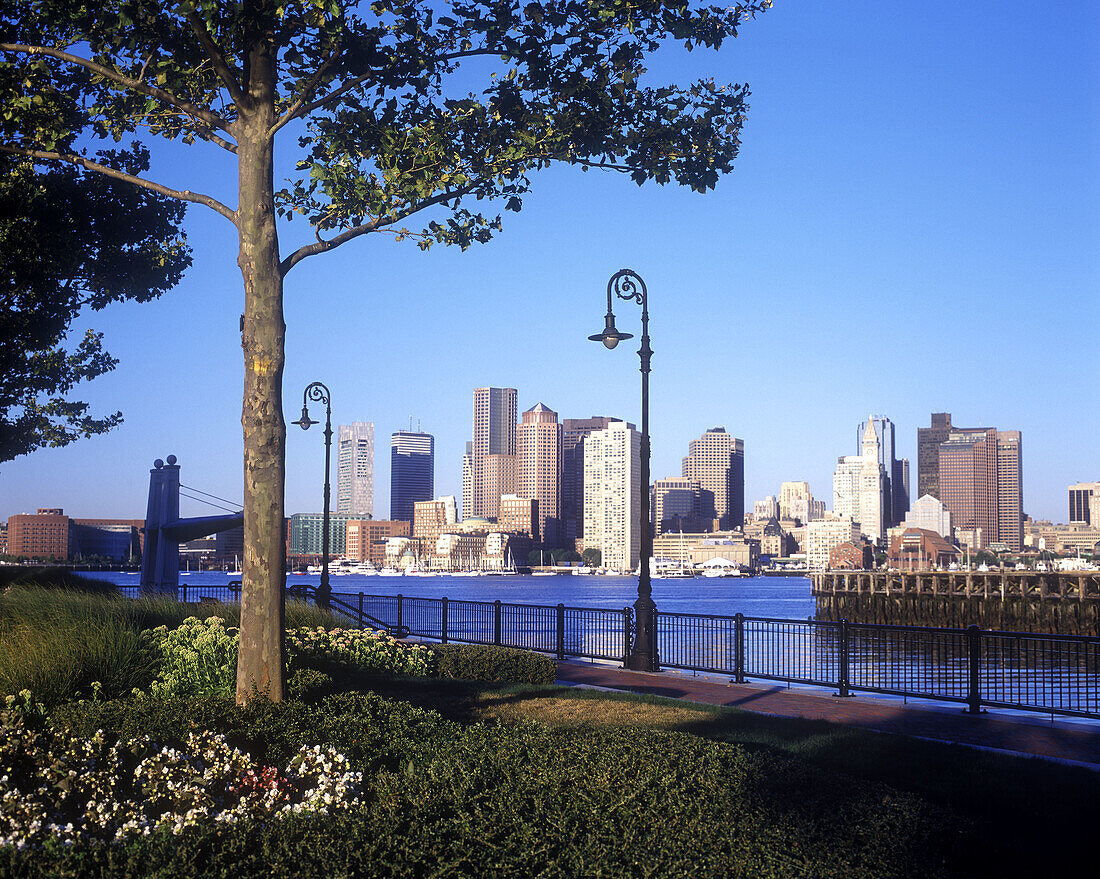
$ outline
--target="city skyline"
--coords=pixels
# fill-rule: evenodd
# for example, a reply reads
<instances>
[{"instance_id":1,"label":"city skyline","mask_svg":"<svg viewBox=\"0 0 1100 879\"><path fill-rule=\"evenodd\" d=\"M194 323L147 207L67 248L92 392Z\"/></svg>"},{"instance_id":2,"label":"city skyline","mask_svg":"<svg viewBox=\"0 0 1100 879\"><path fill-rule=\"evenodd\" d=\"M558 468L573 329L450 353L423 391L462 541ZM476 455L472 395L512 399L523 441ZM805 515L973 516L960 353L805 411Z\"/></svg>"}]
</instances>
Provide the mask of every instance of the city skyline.
<instances>
[{"instance_id":1,"label":"city skyline","mask_svg":"<svg viewBox=\"0 0 1100 879\"><path fill-rule=\"evenodd\" d=\"M700 75L751 84L751 106L736 170L705 197L672 187L636 187L622 176L561 168L539 174L520 214L509 214L496 240L465 252L377 241L342 249L288 284L284 411L293 419L301 388L319 378L331 386L334 423L370 420L384 437L417 413L437 438L437 495L462 495L457 465L469 435L469 389L487 385L518 387L523 409L542 401L565 419L604 413L638 424L638 372L632 344L612 354L585 340L602 323L606 278L625 265L637 270L649 285L654 355L651 394L654 479L675 477L689 440L720 423L746 443L745 503L774 494L784 480L806 480L815 498L829 498L834 457L852 446L852 427L870 412L886 413L896 426L896 456L917 461L916 432L933 412L953 412L963 425L1008 425L1026 435L1024 511L1036 518L1065 520L1065 486L1100 479L1100 417L1090 405L1092 372L1078 355L1099 315L1100 223L1098 9L1089 4L1060 4L1040 18L1020 2L989 10L951 6L876 11L809 2L775 8L751 22L720 56L662 52L653 63L654 77L686 82ZM72 338L93 326L120 362L116 371L75 390L97 413L122 409L127 422L113 433L0 464L0 517L58 505L78 516L131 517L142 514L152 459L176 453L188 483L237 501L241 485L239 291L235 247L222 220L192 209L186 221L196 261L179 287L154 303L117 305L77 321ZM320 435L291 429L287 439L287 512L320 510L323 477ZM361 383L345 364L351 350L404 364L400 379ZM153 167L169 183L185 180L202 153L175 166L171 151L154 144ZM856 361L851 340L855 302L880 305L860 312L858 331L880 354ZM621 329L637 334L637 314L620 314ZM377 461L375 486L388 484L387 461ZM389 515L376 489L375 517ZM1068 443L1061 423L1075 424ZM236 182L226 173L221 195ZM290 225L288 239L307 234Z\"/></svg>"}]
</instances>

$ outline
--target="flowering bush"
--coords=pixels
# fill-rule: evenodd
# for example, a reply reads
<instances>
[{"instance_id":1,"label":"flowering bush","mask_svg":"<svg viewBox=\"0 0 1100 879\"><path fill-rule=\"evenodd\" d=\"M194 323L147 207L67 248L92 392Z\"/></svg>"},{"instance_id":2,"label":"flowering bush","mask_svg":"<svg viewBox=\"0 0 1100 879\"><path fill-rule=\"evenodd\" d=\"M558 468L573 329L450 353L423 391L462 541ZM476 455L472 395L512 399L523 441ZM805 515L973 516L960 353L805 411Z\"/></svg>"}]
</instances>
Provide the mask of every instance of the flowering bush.
<instances>
[{"instance_id":1,"label":"flowering bush","mask_svg":"<svg viewBox=\"0 0 1100 879\"><path fill-rule=\"evenodd\" d=\"M190 616L177 628L170 630L163 626L141 633L159 666L157 677L149 688L150 695L162 698L198 695L232 695L234 690L239 636L237 628L227 628L221 618L212 616L203 621Z\"/></svg>"},{"instance_id":2,"label":"flowering bush","mask_svg":"<svg viewBox=\"0 0 1100 879\"><path fill-rule=\"evenodd\" d=\"M223 619L213 616L205 620L189 617L178 628L170 630L163 626L143 632L147 647L156 659L159 669L147 695L163 698L204 695L230 696L234 692L239 633L236 628L226 627ZM430 673L433 654L425 646L404 644L384 632L303 627L287 630L288 663L292 669L319 664L346 666L358 671L383 672L425 677Z\"/></svg>"},{"instance_id":3,"label":"flowering bush","mask_svg":"<svg viewBox=\"0 0 1100 879\"><path fill-rule=\"evenodd\" d=\"M319 662L343 664L360 671L380 671L413 676L427 676L431 670L432 652L424 646L404 644L386 633L368 630L309 628L287 630L287 649L291 667Z\"/></svg>"},{"instance_id":4,"label":"flowering bush","mask_svg":"<svg viewBox=\"0 0 1100 879\"><path fill-rule=\"evenodd\" d=\"M230 824L247 819L265 820L291 814L309 813L326 815L356 805L363 775L350 770L347 759L330 747L303 746L284 768L256 764L249 755L229 745L224 737L207 731L190 733L182 750L155 745L149 738L116 740L100 731L90 738L75 737L49 728L33 729L18 710L0 711L0 846L38 847L51 838L65 846L94 842L118 842L163 831L178 835L191 825Z\"/></svg>"}]
</instances>

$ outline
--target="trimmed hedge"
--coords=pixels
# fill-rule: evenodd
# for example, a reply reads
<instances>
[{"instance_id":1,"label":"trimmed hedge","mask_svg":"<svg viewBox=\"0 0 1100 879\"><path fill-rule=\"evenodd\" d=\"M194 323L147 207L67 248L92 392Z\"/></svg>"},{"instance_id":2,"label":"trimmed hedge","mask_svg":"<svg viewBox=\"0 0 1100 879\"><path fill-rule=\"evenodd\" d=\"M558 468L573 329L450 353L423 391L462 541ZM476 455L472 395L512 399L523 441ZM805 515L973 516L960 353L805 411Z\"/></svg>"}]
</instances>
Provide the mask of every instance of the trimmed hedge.
<instances>
[{"instance_id":1,"label":"trimmed hedge","mask_svg":"<svg viewBox=\"0 0 1100 879\"><path fill-rule=\"evenodd\" d=\"M556 679L556 663L549 656L507 647L453 644L435 644L429 645L436 655L437 677L498 683L553 684Z\"/></svg>"}]
</instances>

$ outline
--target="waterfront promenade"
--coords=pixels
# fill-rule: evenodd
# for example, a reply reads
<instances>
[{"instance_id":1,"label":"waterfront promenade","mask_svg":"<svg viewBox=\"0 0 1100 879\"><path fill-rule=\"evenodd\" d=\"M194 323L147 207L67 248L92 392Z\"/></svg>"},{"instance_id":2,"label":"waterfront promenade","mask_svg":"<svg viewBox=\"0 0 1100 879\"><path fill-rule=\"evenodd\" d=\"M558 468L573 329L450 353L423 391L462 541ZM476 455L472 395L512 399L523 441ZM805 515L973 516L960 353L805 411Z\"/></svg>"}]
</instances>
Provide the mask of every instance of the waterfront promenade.
<instances>
[{"instance_id":1,"label":"waterfront promenade","mask_svg":"<svg viewBox=\"0 0 1100 879\"><path fill-rule=\"evenodd\" d=\"M825 721L876 731L1080 764L1100 771L1100 721L1087 721L996 710L970 716L959 707L938 705L921 701L864 696L841 698L825 688L788 688L782 685L762 683L736 684L717 676L702 676L668 670L657 673L632 672L609 664L567 661L557 663L559 684L597 687L730 707L767 715Z\"/></svg>"}]
</instances>

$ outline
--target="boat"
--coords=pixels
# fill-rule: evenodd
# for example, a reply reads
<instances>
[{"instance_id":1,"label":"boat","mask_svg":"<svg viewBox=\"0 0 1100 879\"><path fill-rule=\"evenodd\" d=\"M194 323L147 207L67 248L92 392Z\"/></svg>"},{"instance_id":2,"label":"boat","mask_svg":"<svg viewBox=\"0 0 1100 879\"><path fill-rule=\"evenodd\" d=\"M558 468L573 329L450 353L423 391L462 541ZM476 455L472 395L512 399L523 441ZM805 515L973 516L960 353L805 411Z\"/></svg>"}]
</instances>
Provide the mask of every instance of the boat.
<instances>
[{"instance_id":1,"label":"boat","mask_svg":"<svg viewBox=\"0 0 1100 879\"><path fill-rule=\"evenodd\" d=\"M594 573L591 567L584 565L579 566L575 567L571 570L572 575L588 575Z\"/></svg>"}]
</instances>

